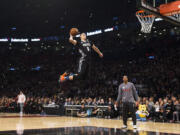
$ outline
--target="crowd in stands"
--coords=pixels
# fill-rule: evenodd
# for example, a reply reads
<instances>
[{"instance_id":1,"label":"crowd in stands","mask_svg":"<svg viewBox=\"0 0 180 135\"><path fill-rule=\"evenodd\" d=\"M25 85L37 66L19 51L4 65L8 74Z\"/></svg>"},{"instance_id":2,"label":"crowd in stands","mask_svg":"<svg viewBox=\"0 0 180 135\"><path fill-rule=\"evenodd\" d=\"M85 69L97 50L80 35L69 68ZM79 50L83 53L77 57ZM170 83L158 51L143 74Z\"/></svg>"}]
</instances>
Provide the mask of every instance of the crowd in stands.
<instances>
[{"instance_id":1,"label":"crowd in stands","mask_svg":"<svg viewBox=\"0 0 180 135\"><path fill-rule=\"evenodd\" d=\"M147 118L150 120L158 121L171 122L175 122L175 121L179 122L180 110L180 97L176 97L171 95L167 95L166 97L157 99L153 97L140 97L140 101L139 104L142 105L146 105L146 110L147 110L149 114ZM121 104L116 110L116 106L114 104L115 102L116 101L110 98L106 99L100 98L80 98L80 99L77 97L74 98L66 98L64 106L65 105L82 105L82 104L86 106L92 105L98 108L98 106L108 106L108 108L110 111L107 116L111 118L114 118L118 116L118 114L121 115ZM106 112L104 116L105 118L106 114ZM138 110L138 107L137 108Z\"/></svg>"},{"instance_id":2,"label":"crowd in stands","mask_svg":"<svg viewBox=\"0 0 180 135\"><path fill-rule=\"evenodd\" d=\"M119 42L115 41L113 43L117 48L110 48L104 49L100 48L104 53L104 59L102 60L93 54L92 65L91 71L86 80L75 82L67 82L60 86L58 82L59 76L61 74L74 63L75 59L72 54L64 55L64 56L57 53L52 54L43 52L37 55L28 55L21 57L26 53L18 53L18 54L11 52L12 56L0 55L1 72L0 97L0 112L18 112L17 100L17 96L20 90L23 91L27 98L24 108L25 113L42 113L44 104L75 105L81 105L82 103L86 105L106 105L114 111L114 102L117 97L117 92L118 86L122 81L122 76L125 74L129 76L129 80L133 82L137 87L137 91L140 97L141 97L140 104L145 104L149 113L148 119L153 119L172 122L175 121L179 121L180 107L180 81L179 83L180 75L180 53L179 40L174 37L170 37L162 41L158 39L154 39L148 43L139 43L133 46L128 43L121 46L117 47ZM40 66L40 70L33 70L35 66ZM16 70L9 70L13 67ZM112 53L108 50L112 49Z\"/></svg>"},{"instance_id":3,"label":"crowd in stands","mask_svg":"<svg viewBox=\"0 0 180 135\"><path fill-rule=\"evenodd\" d=\"M57 101L56 97L52 98L49 98L45 97L47 98L35 97L37 98L32 97L28 97L26 100L25 104L24 105L24 113L29 114L39 114L43 112L43 105L45 105L59 103L58 101L59 99ZM17 104L17 99L16 97L12 98L5 97L1 97L0 100L0 112L5 112L18 113L20 108L18 102Z\"/></svg>"},{"instance_id":4,"label":"crowd in stands","mask_svg":"<svg viewBox=\"0 0 180 135\"><path fill-rule=\"evenodd\" d=\"M58 97L50 98L39 98L41 97L34 98L30 98L28 97L25 104L24 108L24 112L27 114L38 114L43 113L43 105L54 104L65 105L63 106L70 105L82 105L89 106L91 105L98 108L95 109L99 109L98 106L108 106L108 110L109 112L104 113L104 117L113 118L118 117L116 116L121 115L121 104L117 109L116 111L114 104L115 104L115 100L111 98L105 99L101 97L97 98L89 98L91 97L85 98L80 98L76 97L72 98L66 98L64 104L62 104L63 102L56 98ZM172 122L179 122L180 110L180 97L176 97L171 95L167 95L166 97L157 99L153 97L140 97L140 101L139 104L144 105L146 105L146 108L149 113L148 119L151 120L157 121ZM14 113L15 112L19 112L19 107L17 103L17 98L11 98L3 97L1 98L0 99L0 112L10 112ZM92 115L95 116L97 115Z\"/></svg>"}]
</instances>

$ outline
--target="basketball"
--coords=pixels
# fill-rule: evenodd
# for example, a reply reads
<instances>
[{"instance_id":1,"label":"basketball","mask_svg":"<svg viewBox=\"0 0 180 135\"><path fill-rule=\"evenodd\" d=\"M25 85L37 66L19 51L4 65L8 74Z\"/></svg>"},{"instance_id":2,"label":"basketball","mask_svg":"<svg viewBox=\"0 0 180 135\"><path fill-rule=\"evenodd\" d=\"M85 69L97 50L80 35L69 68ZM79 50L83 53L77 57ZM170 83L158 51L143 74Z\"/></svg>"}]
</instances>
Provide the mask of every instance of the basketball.
<instances>
[{"instance_id":1,"label":"basketball","mask_svg":"<svg viewBox=\"0 0 180 135\"><path fill-rule=\"evenodd\" d=\"M70 33L72 36L76 36L79 32L80 31L76 28L71 28Z\"/></svg>"}]
</instances>

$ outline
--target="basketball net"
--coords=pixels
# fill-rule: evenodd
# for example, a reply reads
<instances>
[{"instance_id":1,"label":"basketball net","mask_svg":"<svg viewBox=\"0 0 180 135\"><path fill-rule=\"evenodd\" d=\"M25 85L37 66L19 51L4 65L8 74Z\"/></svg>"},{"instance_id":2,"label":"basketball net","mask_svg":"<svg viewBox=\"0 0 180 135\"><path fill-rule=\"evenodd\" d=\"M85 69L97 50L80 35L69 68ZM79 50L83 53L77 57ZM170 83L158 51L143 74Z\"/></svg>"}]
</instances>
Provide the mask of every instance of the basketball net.
<instances>
[{"instance_id":1,"label":"basketball net","mask_svg":"<svg viewBox=\"0 0 180 135\"><path fill-rule=\"evenodd\" d=\"M148 13L142 10L139 11L138 12L137 10L136 15L138 19L141 24L141 32L146 33L151 33L151 31L155 18L155 16Z\"/></svg>"}]
</instances>

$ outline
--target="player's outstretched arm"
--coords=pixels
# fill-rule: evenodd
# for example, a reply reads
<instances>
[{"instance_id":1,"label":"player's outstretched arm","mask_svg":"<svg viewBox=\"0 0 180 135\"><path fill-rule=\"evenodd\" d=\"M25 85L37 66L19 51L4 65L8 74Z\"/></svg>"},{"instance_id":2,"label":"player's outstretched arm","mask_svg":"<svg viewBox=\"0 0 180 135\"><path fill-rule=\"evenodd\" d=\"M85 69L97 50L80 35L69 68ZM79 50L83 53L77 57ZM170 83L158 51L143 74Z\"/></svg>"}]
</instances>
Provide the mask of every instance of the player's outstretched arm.
<instances>
[{"instance_id":1,"label":"player's outstretched arm","mask_svg":"<svg viewBox=\"0 0 180 135\"><path fill-rule=\"evenodd\" d=\"M73 39L73 37L74 36L70 35L69 42L73 44L74 45L78 44L77 43L77 41Z\"/></svg>"},{"instance_id":2,"label":"player's outstretched arm","mask_svg":"<svg viewBox=\"0 0 180 135\"><path fill-rule=\"evenodd\" d=\"M92 47L95 52L99 54L98 55L102 58L103 57L103 53L94 45Z\"/></svg>"}]
</instances>

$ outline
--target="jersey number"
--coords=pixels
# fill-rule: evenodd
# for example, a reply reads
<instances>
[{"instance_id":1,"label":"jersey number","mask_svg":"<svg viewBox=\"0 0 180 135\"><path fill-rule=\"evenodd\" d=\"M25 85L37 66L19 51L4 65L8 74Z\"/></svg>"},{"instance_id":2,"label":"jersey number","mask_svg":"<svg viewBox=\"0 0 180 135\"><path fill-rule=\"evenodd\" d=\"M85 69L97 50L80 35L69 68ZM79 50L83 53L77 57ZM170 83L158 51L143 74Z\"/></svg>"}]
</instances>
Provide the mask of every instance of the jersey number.
<instances>
[{"instance_id":1,"label":"jersey number","mask_svg":"<svg viewBox=\"0 0 180 135\"><path fill-rule=\"evenodd\" d=\"M87 51L90 51L89 47L87 47Z\"/></svg>"}]
</instances>

